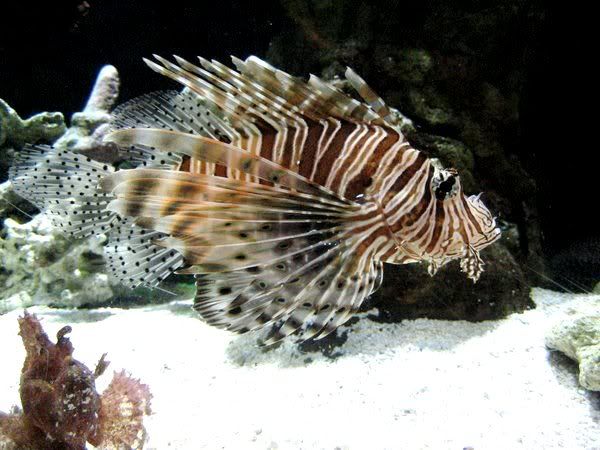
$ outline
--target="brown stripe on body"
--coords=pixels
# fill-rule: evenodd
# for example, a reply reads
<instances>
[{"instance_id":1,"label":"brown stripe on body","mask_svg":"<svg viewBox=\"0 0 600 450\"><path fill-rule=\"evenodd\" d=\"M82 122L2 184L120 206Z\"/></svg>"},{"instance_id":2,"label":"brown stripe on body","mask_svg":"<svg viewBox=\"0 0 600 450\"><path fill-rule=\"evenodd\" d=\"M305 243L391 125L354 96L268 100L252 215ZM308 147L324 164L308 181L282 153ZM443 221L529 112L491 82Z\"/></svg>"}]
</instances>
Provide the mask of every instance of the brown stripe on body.
<instances>
[{"instance_id":1,"label":"brown stripe on body","mask_svg":"<svg viewBox=\"0 0 600 450\"><path fill-rule=\"evenodd\" d=\"M272 161L273 155L273 150L277 133L275 131L271 126L269 129L264 131L262 135L261 146L259 153L261 157ZM260 179L259 183L263 185L273 186L273 183Z\"/></svg>"},{"instance_id":2,"label":"brown stripe on body","mask_svg":"<svg viewBox=\"0 0 600 450\"><path fill-rule=\"evenodd\" d=\"M403 171L408 167L409 161L413 161L416 159L411 155L418 155L417 151L409 147L408 143L402 139L393 144L387 152L385 152L372 177L372 183L366 192L370 195L375 195L382 199L390 187L390 185L397 177Z\"/></svg>"},{"instance_id":3,"label":"brown stripe on body","mask_svg":"<svg viewBox=\"0 0 600 450\"><path fill-rule=\"evenodd\" d=\"M388 262L397 264L401 263L400 259L407 259L409 258L407 256L403 256L399 259L398 258L393 257L399 253L399 248L395 245L391 247L390 247L384 254L380 256L380 260L384 262Z\"/></svg>"},{"instance_id":4,"label":"brown stripe on body","mask_svg":"<svg viewBox=\"0 0 600 450\"><path fill-rule=\"evenodd\" d=\"M443 201L435 200L437 202L436 209L435 220L435 224L432 236L430 241L426 249L426 253L431 253L434 249L441 235L444 223L445 217L445 210L443 206Z\"/></svg>"},{"instance_id":5,"label":"brown stripe on body","mask_svg":"<svg viewBox=\"0 0 600 450\"><path fill-rule=\"evenodd\" d=\"M389 239L388 232L386 227L381 226L374 232L368 234L360 243L353 255L357 260L360 254L361 255L368 251L372 243L380 237L383 236ZM372 253L376 253L377 249L375 247L369 251Z\"/></svg>"},{"instance_id":6,"label":"brown stripe on body","mask_svg":"<svg viewBox=\"0 0 600 450\"><path fill-rule=\"evenodd\" d=\"M376 171L383 157L387 152L400 138L400 134L394 130L386 129L387 135L377 146L370 156L368 161L359 174L350 181L344 194L345 198L353 199L358 195L364 193L372 184L372 178Z\"/></svg>"},{"instance_id":7,"label":"brown stripe on body","mask_svg":"<svg viewBox=\"0 0 600 450\"><path fill-rule=\"evenodd\" d=\"M453 230L453 223L452 219L459 224L458 228L456 230L460 235L464 243L468 243L469 241L467 226L466 220L462 220L458 210L458 204L454 202L449 210L452 215L450 225L451 230ZM449 237L453 236L451 232Z\"/></svg>"},{"instance_id":8,"label":"brown stripe on body","mask_svg":"<svg viewBox=\"0 0 600 450\"><path fill-rule=\"evenodd\" d=\"M210 174L209 172L209 168L208 163L205 162L200 160L193 159L191 162L192 169L194 173L203 174Z\"/></svg>"},{"instance_id":9,"label":"brown stripe on body","mask_svg":"<svg viewBox=\"0 0 600 450\"><path fill-rule=\"evenodd\" d=\"M401 231L401 230L409 227L417 222L426 211L432 199L432 195L430 187L433 174L433 169L430 168L425 185L425 191L420 201L409 211L397 221L393 223L390 223L390 227L394 233Z\"/></svg>"},{"instance_id":10,"label":"brown stripe on body","mask_svg":"<svg viewBox=\"0 0 600 450\"><path fill-rule=\"evenodd\" d=\"M438 200L434 199L433 200L429 199L431 200L425 205L425 209L423 210L423 214L428 214L427 219L421 226L417 231L417 233L409 239L412 242L418 242L423 239L426 234L429 233L431 222L435 220L435 216L431 217L431 213L427 213L427 207L430 205L431 201L435 202ZM420 219L422 217L416 217L415 221ZM436 208L436 214L438 209ZM435 228L438 225L434 225Z\"/></svg>"},{"instance_id":11,"label":"brown stripe on body","mask_svg":"<svg viewBox=\"0 0 600 450\"><path fill-rule=\"evenodd\" d=\"M476 231L480 234L484 234L479 222L473 215L470 209L467 198L464 195L460 194L461 199L469 221L473 224L474 224Z\"/></svg>"},{"instance_id":12,"label":"brown stripe on body","mask_svg":"<svg viewBox=\"0 0 600 450\"><path fill-rule=\"evenodd\" d=\"M337 193L345 173L357 159L361 151L369 139L373 137L378 131L375 127L369 126L367 132L351 147L347 149L347 153L344 157L344 160L339 168L338 168L334 178L329 188Z\"/></svg>"},{"instance_id":13,"label":"brown stripe on body","mask_svg":"<svg viewBox=\"0 0 600 450\"><path fill-rule=\"evenodd\" d=\"M383 223L383 218L379 209L373 208L366 211L358 211L349 220L352 226L351 233L358 234L367 231L371 228L377 225L373 223L366 223L371 221L371 219L376 218L380 219L380 222Z\"/></svg>"},{"instance_id":14,"label":"brown stripe on body","mask_svg":"<svg viewBox=\"0 0 600 450\"><path fill-rule=\"evenodd\" d=\"M218 176L226 178L228 177L227 174L227 167L223 165L219 164L218 163L215 167L215 175Z\"/></svg>"},{"instance_id":15,"label":"brown stripe on body","mask_svg":"<svg viewBox=\"0 0 600 450\"><path fill-rule=\"evenodd\" d=\"M308 134L302 149L300 151L300 165L298 171L299 174L309 179L316 161L316 156L318 148L318 144L321 137L325 130L325 126L319 122L306 120L308 127Z\"/></svg>"},{"instance_id":16,"label":"brown stripe on body","mask_svg":"<svg viewBox=\"0 0 600 450\"><path fill-rule=\"evenodd\" d=\"M439 202L435 197L431 197L426 207L430 205L433 201L435 208L435 213L432 217L430 212L428 215L428 218L418 231L416 235L411 238L411 242L418 242L422 240L427 234L430 230L431 221L435 221L434 228L434 232L435 234L435 229L439 227L440 233L443 226L443 219L438 225L437 218L435 218L439 215L439 211L442 205ZM418 216L416 220L419 220ZM433 232L432 234L432 240L433 238Z\"/></svg>"},{"instance_id":17,"label":"brown stripe on body","mask_svg":"<svg viewBox=\"0 0 600 450\"><path fill-rule=\"evenodd\" d=\"M355 123L347 122L341 122L341 126L328 148L319 161L317 169L314 177L314 181L324 186L327 180L327 179L330 174L331 169L335 161L339 156L347 140L360 125Z\"/></svg>"},{"instance_id":18,"label":"brown stripe on body","mask_svg":"<svg viewBox=\"0 0 600 450\"><path fill-rule=\"evenodd\" d=\"M294 145L296 134L298 131L298 129L294 127L288 127L285 141L281 154L281 160L276 162L282 166L288 169L292 166L292 158L294 151Z\"/></svg>"},{"instance_id":19,"label":"brown stripe on body","mask_svg":"<svg viewBox=\"0 0 600 450\"><path fill-rule=\"evenodd\" d=\"M178 170L180 171L187 172L191 172L191 157L183 154L181 163Z\"/></svg>"},{"instance_id":20,"label":"brown stripe on body","mask_svg":"<svg viewBox=\"0 0 600 450\"><path fill-rule=\"evenodd\" d=\"M382 201L382 207L385 209L388 202L389 202L399 193L403 190L403 189L427 160L427 159L423 154L419 152L414 162L408 167L402 173L384 194Z\"/></svg>"}]
</instances>

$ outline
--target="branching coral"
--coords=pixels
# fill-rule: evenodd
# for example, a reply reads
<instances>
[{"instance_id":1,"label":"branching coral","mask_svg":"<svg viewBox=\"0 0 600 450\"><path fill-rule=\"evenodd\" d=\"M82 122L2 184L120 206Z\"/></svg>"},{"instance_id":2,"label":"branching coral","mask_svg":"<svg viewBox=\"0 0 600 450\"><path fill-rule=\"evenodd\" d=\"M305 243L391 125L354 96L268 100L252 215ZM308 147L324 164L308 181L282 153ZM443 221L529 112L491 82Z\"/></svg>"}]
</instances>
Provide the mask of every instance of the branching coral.
<instances>
[{"instance_id":1,"label":"branching coral","mask_svg":"<svg viewBox=\"0 0 600 450\"><path fill-rule=\"evenodd\" d=\"M143 424L144 416L150 414L150 403L151 395L147 386L123 372L115 373L112 382L101 396L95 389L95 379L101 375L109 364L103 354L94 371L72 357L73 347L67 335L72 329L67 326L58 331L56 345L50 341L36 316L26 312L19 320L20 332L26 351L26 359L21 373L20 392L22 411L16 408L8 414L0 412L0 449L61 449L68 450L85 449L86 442L103 449L120 448L143 448L146 434Z\"/></svg>"}]
</instances>

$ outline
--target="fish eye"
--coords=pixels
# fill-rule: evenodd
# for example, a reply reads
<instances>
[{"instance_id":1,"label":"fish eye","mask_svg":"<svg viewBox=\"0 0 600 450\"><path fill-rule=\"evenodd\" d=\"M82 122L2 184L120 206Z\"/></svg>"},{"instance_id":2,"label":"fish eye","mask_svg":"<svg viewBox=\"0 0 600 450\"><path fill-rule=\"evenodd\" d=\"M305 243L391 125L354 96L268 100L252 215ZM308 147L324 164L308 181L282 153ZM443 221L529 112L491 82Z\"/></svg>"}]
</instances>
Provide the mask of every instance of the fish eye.
<instances>
[{"instance_id":1,"label":"fish eye","mask_svg":"<svg viewBox=\"0 0 600 450\"><path fill-rule=\"evenodd\" d=\"M456 176L450 175L445 179L439 182L435 188L435 195L438 200L444 200L453 197L456 193L455 184L456 186Z\"/></svg>"}]
</instances>

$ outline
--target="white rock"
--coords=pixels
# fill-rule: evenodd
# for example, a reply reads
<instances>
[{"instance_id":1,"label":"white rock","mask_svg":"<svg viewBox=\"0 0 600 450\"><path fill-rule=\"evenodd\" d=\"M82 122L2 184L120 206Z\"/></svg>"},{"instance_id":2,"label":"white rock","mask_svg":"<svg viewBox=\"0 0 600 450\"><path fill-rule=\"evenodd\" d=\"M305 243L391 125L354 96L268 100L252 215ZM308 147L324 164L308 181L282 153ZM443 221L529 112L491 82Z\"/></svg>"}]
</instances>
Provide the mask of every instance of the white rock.
<instances>
[{"instance_id":1,"label":"white rock","mask_svg":"<svg viewBox=\"0 0 600 450\"><path fill-rule=\"evenodd\" d=\"M25 291L21 291L17 293L6 298L0 298L0 314L4 314L9 311L16 309L26 308L33 305L33 301L30 295Z\"/></svg>"},{"instance_id":2,"label":"white rock","mask_svg":"<svg viewBox=\"0 0 600 450\"><path fill-rule=\"evenodd\" d=\"M579 383L588 390L600 391L600 302L591 297L590 302L582 304L579 309L569 309L548 332L546 338L546 344L548 348L560 351L579 363Z\"/></svg>"}]
</instances>

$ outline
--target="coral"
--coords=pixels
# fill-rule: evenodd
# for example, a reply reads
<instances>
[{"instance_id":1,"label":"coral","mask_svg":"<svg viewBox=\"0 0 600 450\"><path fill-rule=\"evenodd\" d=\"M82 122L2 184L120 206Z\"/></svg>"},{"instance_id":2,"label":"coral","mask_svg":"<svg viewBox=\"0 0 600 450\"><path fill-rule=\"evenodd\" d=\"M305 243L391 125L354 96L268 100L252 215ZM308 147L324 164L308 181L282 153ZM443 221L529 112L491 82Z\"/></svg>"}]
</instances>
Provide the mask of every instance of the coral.
<instances>
[{"instance_id":1,"label":"coral","mask_svg":"<svg viewBox=\"0 0 600 450\"><path fill-rule=\"evenodd\" d=\"M21 224L9 218L4 221L4 229L0 237L0 285L4 286L0 294L0 314L12 310L38 304L49 304L55 306L70 307L122 303L152 303L174 298L170 292L140 288L131 290L119 284L107 275L103 250L105 236L101 235L84 239L73 239L52 226L47 216L39 214L29 222ZM175 280L164 288L179 295L193 296L193 283L180 283Z\"/></svg>"},{"instance_id":2,"label":"coral","mask_svg":"<svg viewBox=\"0 0 600 450\"><path fill-rule=\"evenodd\" d=\"M41 141L52 142L65 133L66 127L63 115L58 112L45 112L37 114L28 119L22 119L7 103L0 99L0 146L7 144L20 146L26 143L35 143Z\"/></svg>"},{"instance_id":3,"label":"coral","mask_svg":"<svg viewBox=\"0 0 600 450\"><path fill-rule=\"evenodd\" d=\"M96 440L109 448L115 448L119 449L125 446L132 446L136 448L141 448L146 437L146 431L142 425L143 417L150 414L150 400L151 396L148 386L141 384L138 380L133 380L123 371L115 374L108 388L102 394L102 407L100 411L99 419L102 424Z\"/></svg>"},{"instance_id":4,"label":"coral","mask_svg":"<svg viewBox=\"0 0 600 450\"><path fill-rule=\"evenodd\" d=\"M110 152L102 143L102 138L107 130L110 119L110 112L118 98L120 85L118 72L115 67L106 64L99 72L94 86L83 111L72 115L70 128L55 142L54 146L62 149L80 152L84 154Z\"/></svg>"},{"instance_id":5,"label":"coral","mask_svg":"<svg viewBox=\"0 0 600 450\"><path fill-rule=\"evenodd\" d=\"M21 375L20 392L22 411L15 409L9 414L0 413L0 442L4 448L35 449L63 449L68 450L85 449L86 441L99 448L143 448L145 435L143 416L150 414L150 393L148 387L124 373L115 373L111 384L101 396L96 390L95 381L106 370L108 363L103 354L93 372L80 362L73 358L73 346L67 336L72 327L66 326L58 331L56 344L50 341L36 316L25 313L19 320L20 332L26 352L26 357Z\"/></svg>"},{"instance_id":6,"label":"coral","mask_svg":"<svg viewBox=\"0 0 600 450\"><path fill-rule=\"evenodd\" d=\"M57 147L94 155L100 161L105 154L111 154L111 150L102 144L102 137L108 128L110 120L110 112L118 97L119 91L119 76L117 71L113 66L107 65L100 70L94 86L83 111L75 113L71 118L70 127L66 127L63 114L58 112L43 112L24 120L5 102L0 98L0 154L9 156L25 144L34 144L39 142L52 143ZM0 180L5 178L6 163L0 160Z\"/></svg>"},{"instance_id":7,"label":"coral","mask_svg":"<svg viewBox=\"0 0 600 450\"><path fill-rule=\"evenodd\" d=\"M15 148L19 148L26 143L36 143L40 142L51 143L65 133L66 127L64 118L62 114L57 112L43 112L35 115L28 119L22 119L7 103L0 99L0 181L6 180L8 165Z\"/></svg>"},{"instance_id":8,"label":"coral","mask_svg":"<svg viewBox=\"0 0 600 450\"><path fill-rule=\"evenodd\" d=\"M560 351L579 363L579 382L585 389L600 391L600 301L592 299L586 307L570 311L549 330L546 336L546 346L551 349Z\"/></svg>"},{"instance_id":9,"label":"coral","mask_svg":"<svg viewBox=\"0 0 600 450\"><path fill-rule=\"evenodd\" d=\"M19 291L11 295L8 295L4 297L0 297L0 315L1 315L13 310L22 309L35 305L35 303L32 298L27 291ZM4 279L0 276L0 280Z\"/></svg>"},{"instance_id":10,"label":"coral","mask_svg":"<svg viewBox=\"0 0 600 450\"><path fill-rule=\"evenodd\" d=\"M71 307L120 301L152 302L173 298L170 293L160 290L149 291L142 288L132 291L121 286L107 275L103 253L104 235L82 240L74 240L54 229L45 214L39 214L26 224L19 223L39 211L31 203L15 194L10 182L0 183L0 220L5 218L0 236L0 283L4 288L0 293L0 313L37 304L51 304L57 306ZM116 149L101 144L103 136L109 126L110 112L117 99L119 91L119 78L117 70L112 66L105 66L99 71L96 81L83 111L73 114L70 127L67 131L60 113L45 113L23 122L14 111L0 101L0 133L7 131L11 136L5 143L17 146L42 140L52 142L55 147L79 152L100 161L112 162ZM180 294L193 295L187 286L174 281L166 288ZM45 128L43 118L61 118L52 122L48 119ZM7 129L5 122L11 125Z\"/></svg>"},{"instance_id":11,"label":"coral","mask_svg":"<svg viewBox=\"0 0 600 450\"><path fill-rule=\"evenodd\" d=\"M80 306L86 304L96 304L108 301L116 291L104 271L104 263L102 247L105 238L99 237L83 240L73 240L52 227L46 215L39 215L26 224L19 224L11 219L6 219L3 235L0 239L0 262L3 269L0 273L0 283L5 287L0 294L0 312L19 307L24 307L38 303L72 306ZM26 304L17 304L20 298Z\"/></svg>"}]
</instances>

